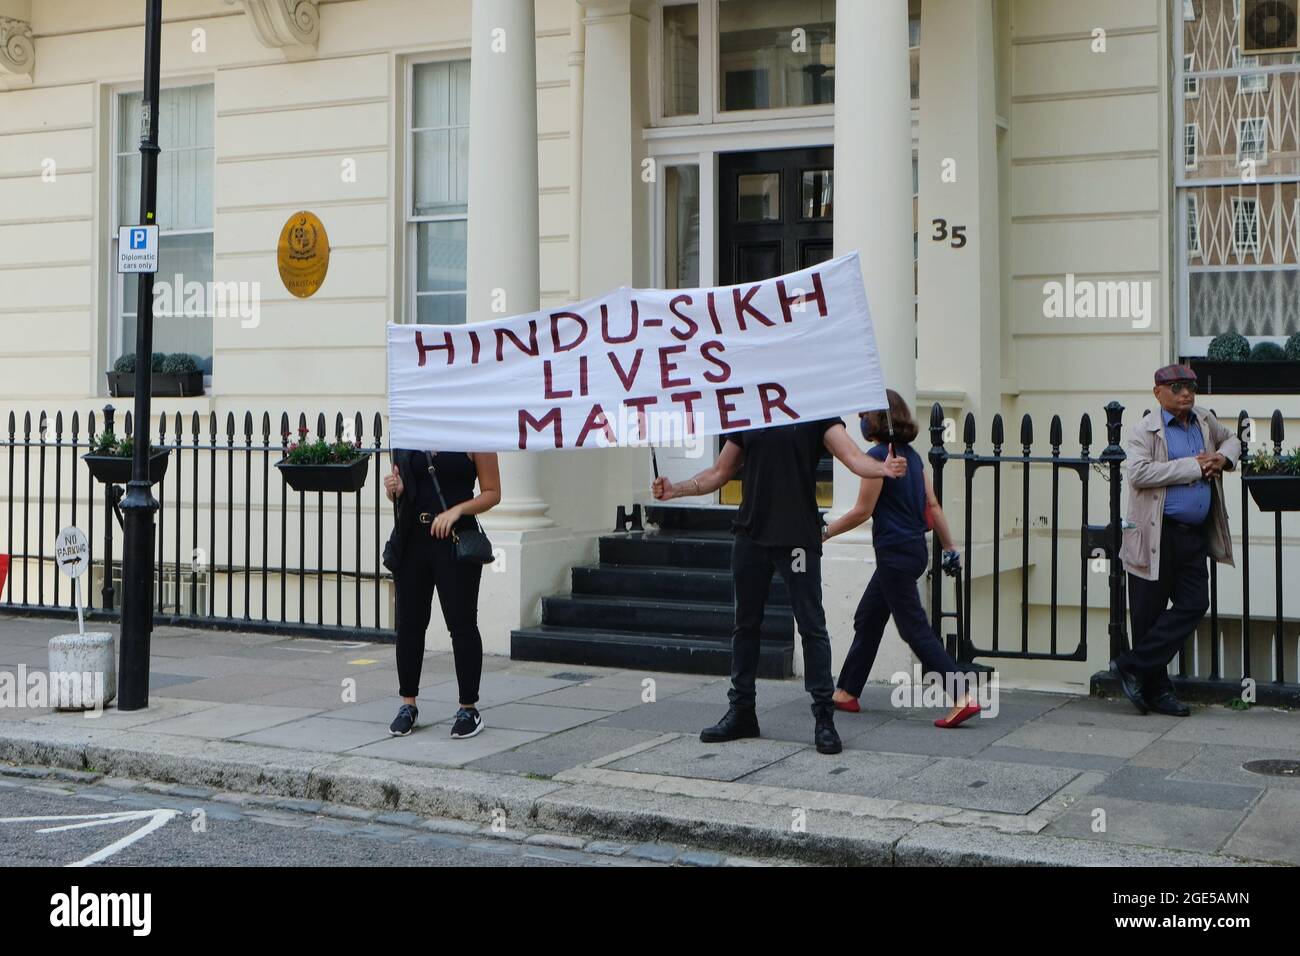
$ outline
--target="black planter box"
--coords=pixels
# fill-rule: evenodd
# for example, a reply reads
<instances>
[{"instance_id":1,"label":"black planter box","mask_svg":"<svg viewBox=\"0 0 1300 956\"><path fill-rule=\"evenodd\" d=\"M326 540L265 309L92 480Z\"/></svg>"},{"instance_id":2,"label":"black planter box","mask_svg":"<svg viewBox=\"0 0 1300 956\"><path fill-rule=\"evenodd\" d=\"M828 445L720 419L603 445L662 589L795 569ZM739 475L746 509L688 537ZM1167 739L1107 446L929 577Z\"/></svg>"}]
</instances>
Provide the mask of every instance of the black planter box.
<instances>
[{"instance_id":1,"label":"black planter box","mask_svg":"<svg viewBox=\"0 0 1300 956\"><path fill-rule=\"evenodd\" d=\"M1200 392L1206 394L1265 394L1292 393L1300 391L1300 361L1214 361L1204 358L1192 358L1187 361L1197 375Z\"/></svg>"},{"instance_id":2,"label":"black planter box","mask_svg":"<svg viewBox=\"0 0 1300 956\"><path fill-rule=\"evenodd\" d=\"M1300 475L1251 475L1247 473L1242 478L1260 511L1300 511Z\"/></svg>"},{"instance_id":3,"label":"black planter box","mask_svg":"<svg viewBox=\"0 0 1300 956\"><path fill-rule=\"evenodd\" d=\"M150 395L158 397L186 397L203 396L203 371L182 373L152 373ZM111 397L134 397L135 373L106 372Z\"/></svg>"},{"instance_id":4,"label":"black planter box","mask_svg":"<svg viewBox=\"0 0 1300 956\"><path fill-rule=\"evenodd\" d=\"M355 461L347 464L294 464L281 460L275 464L292 490L303 492L357 492L364 486L368 472L369 455L364 455Z\"/></svg>"},{"instance_id":5,"label":"black planter box","mask_svg":"<svg viewBox=\"0 0 1300 956\"><path fill-rule=\"evenodd\" d=\"M132 459L128 457L87 454L81 457L87 464L93 478L106 484L126 484L131 480ZM151 453L149 460L149 477L151 485L159 483L167 471L169 450L165 449Z\"/></svg>"}]
</instances>

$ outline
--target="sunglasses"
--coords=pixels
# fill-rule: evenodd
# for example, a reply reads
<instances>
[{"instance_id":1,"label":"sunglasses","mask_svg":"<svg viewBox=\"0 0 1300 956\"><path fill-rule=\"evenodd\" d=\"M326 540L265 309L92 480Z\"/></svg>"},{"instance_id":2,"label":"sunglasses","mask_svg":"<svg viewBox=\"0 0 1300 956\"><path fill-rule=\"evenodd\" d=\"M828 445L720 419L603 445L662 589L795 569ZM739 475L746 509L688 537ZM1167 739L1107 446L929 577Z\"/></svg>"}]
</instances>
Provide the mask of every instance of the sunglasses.
<instances>
[{"instance_id":1,"label":"sunglasses","mask_svg":"<svg viewBox=\"0 0 1300 956\"><path fill-rule=\"evenodd\" d=\"M1193 394L1198 393L1198 387L1196 383L1192 382L1174 382L1168 386L1174 395L1180 394L1185 390Z\"/></svg>"}]
</instances>

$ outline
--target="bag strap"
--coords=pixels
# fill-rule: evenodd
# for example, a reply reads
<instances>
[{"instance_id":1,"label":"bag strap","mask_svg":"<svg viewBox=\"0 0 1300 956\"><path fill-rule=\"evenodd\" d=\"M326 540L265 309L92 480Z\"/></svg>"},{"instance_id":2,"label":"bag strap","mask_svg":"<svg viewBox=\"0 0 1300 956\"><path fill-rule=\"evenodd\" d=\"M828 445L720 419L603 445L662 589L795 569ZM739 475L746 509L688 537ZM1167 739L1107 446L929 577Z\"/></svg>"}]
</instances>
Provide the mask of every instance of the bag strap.
<instances>
[{"instance_id":1,"label":"bag strap","mask_svg":"<svg viewBox=\"0 0 1300 956\"><path fill-rule=\"evenodd\" d=\"M427 463L427 469L432 479L435 491L444 512L449 510L441 489L437 476L433 456L430 452L426 451L424 453Z\"/></svg>"},{"instance_id":2,"label":"bag strap","mask_svg":"<svg viewBox=\"0 0 1300 956\"><path fill-rule=\"evenodd\" d=\"M434 456L427 451L424 452L428 465L428 471L432 479L435 491L437 495L443 511L449 510L439 484L434 463ZM475 526L481 529L481 525L476 516L472 516ZM455 529L453 528L452 535L456 537Z\"/></svg>"}]
</instances>

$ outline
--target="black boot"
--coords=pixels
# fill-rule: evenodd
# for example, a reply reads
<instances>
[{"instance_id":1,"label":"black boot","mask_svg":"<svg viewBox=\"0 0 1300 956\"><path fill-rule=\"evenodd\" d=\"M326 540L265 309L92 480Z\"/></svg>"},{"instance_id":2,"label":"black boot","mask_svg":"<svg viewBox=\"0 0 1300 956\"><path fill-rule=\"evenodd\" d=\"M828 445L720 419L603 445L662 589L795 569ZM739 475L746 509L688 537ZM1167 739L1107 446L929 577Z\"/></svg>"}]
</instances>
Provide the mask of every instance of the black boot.
<instances>
[{"instance_id":1,"label":"black boot","mask_svg":"<svg viewBox=\"0 0 1300 956\"><path fill-rule=\"evenodd\" d=\"M816 749L819 753L831 755L840 753L842 749L841 740L835 728L833 716L834 710L833 705L814 706L813 711L815 719L814 741Z\"/></svg>"},{"instance_id":2,"label":"black boot","mask_svg":"<svg viewBox=\"0 0 1300 956\"><path fill-rule=\"evenodd\" d=\"M723 742L746 738L758 738L760 733L755 711L753 707L745 707L732 704L722 719L716 725L703 729L700 734L700 742L711 743Z\"/></svg>"}]
</instances>

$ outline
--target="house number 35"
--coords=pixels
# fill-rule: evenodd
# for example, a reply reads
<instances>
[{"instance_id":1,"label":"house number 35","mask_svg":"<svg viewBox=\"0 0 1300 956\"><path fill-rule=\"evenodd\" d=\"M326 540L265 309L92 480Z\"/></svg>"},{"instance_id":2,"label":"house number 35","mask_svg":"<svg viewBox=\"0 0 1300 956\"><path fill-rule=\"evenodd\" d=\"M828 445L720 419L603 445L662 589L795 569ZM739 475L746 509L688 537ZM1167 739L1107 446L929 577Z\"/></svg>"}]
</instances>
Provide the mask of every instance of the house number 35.
<instances>
[{"instance_id":1,"label":"house number 35","mask_svg":"<svg viewBox=\"0 0 1300 956\"><path fill-rule=\"evenodd\" d=\"M947 220L940 218L934 219L932 223L936 231L932 239L936 242L943 242L951 239L951 247L959 249L967 245L966 226L955 226L949 227Z\"/></svg>"}]
</instances>

